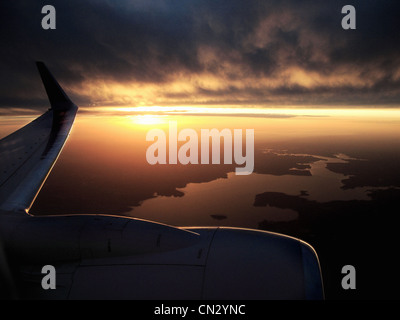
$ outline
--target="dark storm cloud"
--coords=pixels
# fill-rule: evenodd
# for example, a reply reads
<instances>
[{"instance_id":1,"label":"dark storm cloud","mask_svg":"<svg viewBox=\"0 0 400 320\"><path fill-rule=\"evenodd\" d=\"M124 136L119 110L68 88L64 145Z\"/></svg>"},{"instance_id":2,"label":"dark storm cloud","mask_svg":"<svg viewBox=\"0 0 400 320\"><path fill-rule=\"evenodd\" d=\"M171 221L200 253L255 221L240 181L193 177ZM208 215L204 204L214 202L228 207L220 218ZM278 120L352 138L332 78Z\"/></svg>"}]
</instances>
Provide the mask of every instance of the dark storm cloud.
<instances>
[{"instance_id":1,"label":"dark storm cloud","mask_svg":"<svg viewBox=\"0 0 400 320\"><path fill-rule=\"evenodd\" d=\"M236 0L216 1L201 0L171 1L108 1L104 0L74 1L6 1L0 3L0 31L2 46L0 53L0 106L39 106L46 104L42 88L33 61L44 60L64 86L74 86L72 97L79 104L90 104L92 98L83 88L88 81L110 81L123 84L136 83L161 85L181 79L190 81L190 76L213 75L227 85L210 88L194 80L191 95L186 92L161 92L161 97L179 104L179 96L189 103L188 98L198 95L204 103L261 103L272 102L284 104L398 104L400 100L399 22L400 2L392 0L382 1L375 0L351 1L357 11L357 29L345 31L341 27L341 9L348 1L297 0L277 1ZM48 3L55 6L57 14L57 30L43 30L41 26L41 8ZM308 85L304 82L304 73L310 77ZM296 75L297 70L304 72Z\"/></svg>"}]
</instances>

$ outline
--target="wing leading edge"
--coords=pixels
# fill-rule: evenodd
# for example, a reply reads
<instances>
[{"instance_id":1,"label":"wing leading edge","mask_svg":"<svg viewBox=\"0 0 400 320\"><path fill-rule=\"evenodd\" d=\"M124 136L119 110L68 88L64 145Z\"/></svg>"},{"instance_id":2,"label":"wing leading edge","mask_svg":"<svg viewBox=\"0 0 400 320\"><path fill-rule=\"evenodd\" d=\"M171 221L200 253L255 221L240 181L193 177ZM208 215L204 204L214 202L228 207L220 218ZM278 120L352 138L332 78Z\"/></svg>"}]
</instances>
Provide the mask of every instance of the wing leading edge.
<instances>
[{"instance_id":1,"label":"wing leading edge","mask_svg":"<svg viewBox=\"0 0 400 320\"><path fill-rule=\"evenodd\" d=\"M42 115L24 127L4 138L0 142L0 209L7 211L18 211L27 212L31 206L57 159L64 145L72 127L78 108L69 98L47 68L43 62L36 62L43 83L51 105L50 109Z\"/></svg>"}]
</instances>

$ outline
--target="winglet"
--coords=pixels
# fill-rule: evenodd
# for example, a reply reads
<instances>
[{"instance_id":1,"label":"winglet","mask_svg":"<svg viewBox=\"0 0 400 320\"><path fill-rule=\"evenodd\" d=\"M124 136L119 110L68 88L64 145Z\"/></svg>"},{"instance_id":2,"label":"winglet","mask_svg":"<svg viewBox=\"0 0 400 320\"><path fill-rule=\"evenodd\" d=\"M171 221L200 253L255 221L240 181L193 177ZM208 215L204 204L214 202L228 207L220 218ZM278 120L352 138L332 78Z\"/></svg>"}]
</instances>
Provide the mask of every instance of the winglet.
<instances>
[{"instance_id":1,"label":"winglet","mask_svg":"<svg viewBox=\"0 0 400 320\"><path fill-rule=\"evenodd\" d=\"M57 110L67 110L71 108L74 104L66 94L50 72L44 63L38 60L36 63L38 69L44 86L50 102L52 109Z\"/></svg>"}]
</instances>

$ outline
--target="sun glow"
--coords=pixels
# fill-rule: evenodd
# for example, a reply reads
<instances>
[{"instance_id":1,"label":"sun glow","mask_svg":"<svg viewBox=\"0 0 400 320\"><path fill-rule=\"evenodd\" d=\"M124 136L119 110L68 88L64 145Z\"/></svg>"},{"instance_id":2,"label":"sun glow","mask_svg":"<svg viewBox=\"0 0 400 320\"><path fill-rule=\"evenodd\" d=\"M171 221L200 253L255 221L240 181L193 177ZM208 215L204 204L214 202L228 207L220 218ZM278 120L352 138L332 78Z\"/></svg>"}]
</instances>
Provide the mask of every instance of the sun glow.
<instances>
[{"instance_id":1,"label":"sun glow","mask_svg":"<svg viewBox=\"0 0 400 320\"><path fill-rule=\"evenodd\" d=\"M142 115L135 115L131 117L132 122L137 125L154 125L163 124L166 122L165 117L166 116L160 115L144 114Z\"/></svg>"},{"instance_id":2,"label":"sun glow","mask_svg":"<svg viewBox=\"0 0 400 320\"><path fill-rule=\"evenodd\" d=\"M275 108L251 107L242 107L220 106L216 106L156 106L120 107L99 107L81 108L87 111L101 112L106 113L111 113L115 115L127 115L132 117L134 123L143 125L148 124L161 124L166 122L165 116L180 115L195 115L238 116L269 117L294 116L298 117L305 116L314 116L325 117L329 116L342 117L355 117L370 118L379 117L390 118L392 117L398 119L400 116L400 108L312 108L296 107L288 108L283 106L279 106Z\"/></svg>"}]
</instances>

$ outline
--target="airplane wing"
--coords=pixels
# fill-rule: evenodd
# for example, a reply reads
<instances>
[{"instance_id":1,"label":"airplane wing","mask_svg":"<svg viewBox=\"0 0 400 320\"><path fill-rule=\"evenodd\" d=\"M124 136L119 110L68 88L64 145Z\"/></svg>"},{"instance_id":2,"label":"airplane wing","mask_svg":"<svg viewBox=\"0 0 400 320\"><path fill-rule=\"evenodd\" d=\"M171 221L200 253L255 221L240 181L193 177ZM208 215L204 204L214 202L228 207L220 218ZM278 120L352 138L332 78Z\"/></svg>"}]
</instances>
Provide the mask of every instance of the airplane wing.
<instances>
[{"instance_id":1,"label":"airplane wing","mask_svg":"<svg viewBox=\"0 0 400 320\"><path fill-rule=\"evenodd\" d=\"M78 108L68 97L47 68L43 62L36 62L43 83L51 105L50 109L38 118L19 130L0 140L0 210L27 212L31 206L52 168L65 143L73 124Z\"/></svg>"}]
</instances>

